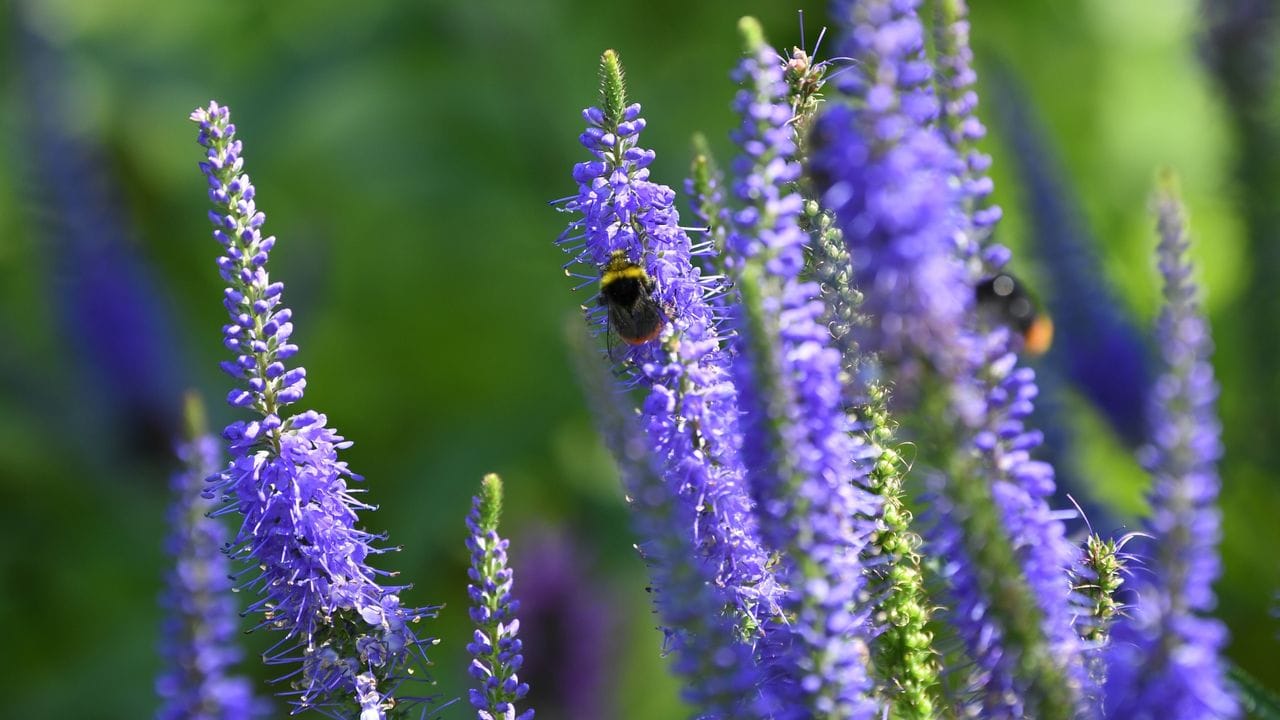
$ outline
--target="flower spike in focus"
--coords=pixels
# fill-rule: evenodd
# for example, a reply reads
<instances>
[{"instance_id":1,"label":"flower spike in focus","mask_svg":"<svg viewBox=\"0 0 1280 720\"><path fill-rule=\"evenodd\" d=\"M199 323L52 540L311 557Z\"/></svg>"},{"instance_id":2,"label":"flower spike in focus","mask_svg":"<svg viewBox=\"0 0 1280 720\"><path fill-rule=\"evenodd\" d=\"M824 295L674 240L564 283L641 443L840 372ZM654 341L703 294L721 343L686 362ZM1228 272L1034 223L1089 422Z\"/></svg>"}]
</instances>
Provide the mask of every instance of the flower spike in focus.
<instances>
[{"instance_id":1,"label":"flower spike in focus","mask_svg":"<svg viewBox=\"0 0 1280 720\"><path fill-rule=\"evenodd\" d=\"M200 167L208 181L213 235L224 250L217 264L227 287L222 301L230 319L223 329L223 344L235 357L221 366L238 384L227 397L229 405L248 411L252 418L231 423L224 431L232 464L209 480L228 503L223 512L239 511L243 519L231 556L259 570L244 586L260 594L247 610L263 615L257 628L273 628L283 636L263 657L267 664L293 666L279 681L288 680L296 711L314 707L334 717L384 720L391 709L429 700L397 693L403 682L414 678L430 641L419 638L410 626L436 609L403 607L397 593L403 587L379 585L375 578L387 574L368 565L367 556L386 551L374 543L382 538L360 529L358 512L373 508L357 500L349 482L359 480L337 454L351 444L328 427L325 416L310 410L288 415L287 408L302 401L306 381L304 368L287 366L299 348L289 340L293 329L291 310L281 306L283 283L271 281L266 268L276 237L262 237L265 215L256 208L256 191L244 169L241 145L227 107L212 103L191 113L206 153Z\"/></svg>"},{"instance_id":2,"label":"flower spike in focus","mask_svg":"<svg viewBox=\"0 0 1280 720\"><path fill-rule=\"evenodd\" d=\"M521 641L516 637L520 624L515 614L520 604L511 597L513 574L507 563L508 540L501 538L497 533L502 506L503 488L500 477L490 473L483 478L480 494L474 497L467 525L470 534L466 543L472 557L467 590L471 601L470 616L476 627L472 642L466 647L473 658L469 672L481 685L470 690L470 700L479 720L499 720L505 718L529 720L535 716L532 708L516 715L515 704L528 693L529 685L520 682L516 674L522 664Z\"/></svg>"},{"instance_id":3,"label":"flower spike in focus","mask_svg":"<svg viewBox=\"0 0 1280 720\"><path fill-rule=\"evenodd\" d=\"M720 327L725 309L723 278L705 275L693 262L716 251L712 242L693 243L680 224L672 188L649 180L654 152L639 146L639 135L645 124L637 104L627 104L620 62L612 50L601 58L601 105L582 112L588 126L579 139L593 158L573 167L578 192L560 206L575 216L558 241L582 276L602 278L620 251L627 270L650 284L649 298L666 316L656 338L629 347L618 369L631 375L612 401L629 406L632 388L645 394L638 410L648 468L627 468L633 454L618 457L624 472L659 478L662 487L635 504L637 514L650 516L640 522L660 613L679 659L673 669L688 677L686 698L710 717L744 717L725 704L742 700L741 688L753 686L755 670L749 663L751 648L762 641L767 621L779 615L782 589L774 578L770 556L763 548L743 476L736 392ZM587 324L597 335L607 331L609 309L588 308Z\"/></svg>"},{"instance_id":4,"label":"flower spike in focus","mask_svg":"<svg viewBox=\"0 0 1280 720\"><path fill-rule=\"evenodd\" d=\"M755 18L743 18L739 26L747 50L735 76L742 84L733 104L741 123L732 136L740 151L733 164L733 191L737 204L727 241L728 263L741 294L740 342L733 370L740 393L744 435L743 457L764 541L782 554L781 573L794 592L786 601L789 642L773 663L773 674L782 679L773 690L786 707L803 708L813 718L873 718L876 714L867 666L869 630L861 554L873 535L881 504L866 488L875 452L854 434L842 400L843 361L823 323L819 286L801 280L808 237L799 224L804 203L795 186L800 175L785 74Z\"/></svg>"}]
</instances>

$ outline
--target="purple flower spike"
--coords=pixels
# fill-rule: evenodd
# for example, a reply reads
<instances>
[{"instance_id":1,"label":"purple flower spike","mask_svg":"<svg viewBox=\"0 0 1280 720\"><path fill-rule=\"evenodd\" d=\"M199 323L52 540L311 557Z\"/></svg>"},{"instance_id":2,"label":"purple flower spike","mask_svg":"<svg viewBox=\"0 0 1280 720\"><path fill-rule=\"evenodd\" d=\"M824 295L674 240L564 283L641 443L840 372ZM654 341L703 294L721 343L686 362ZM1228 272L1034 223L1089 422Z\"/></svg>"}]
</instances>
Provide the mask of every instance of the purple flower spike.
<instances>
[{"instance_id":1,"label":"purple flower spike","mask_svg":"<svg viewBox=\"0 0 1280 720\"><path fill-rule=\"evenodd\" d=\"M800 281L808 235L798 225L804 203L793 187L800 174L790 121L793 115L782 65L765 42L758 22L748 17L739 24L749 49L736 74L744 84L734 103L742 123L733 138L741 151L734 164L734 193L739 203L728 239L729 265L735 269L743 299L742 352L734 366L744 414L744 457L764 539L783 553L787 584L795 590L787 598L789 642L771 664L782 680L775 689L785 717L870 718L877 716L867 669L869 631L865 604L859 602L864 583L860 554L874 532L878 498L864 491L874 451L854 439L842 402L842 359L823 323L818 285Z\"/></svg>"},{"instance_id":2,"label":"purple flower spike","mask_svg":"<svg viewBox=\"0 0 1280 720\"><path fill-rule=\"evenodd\" d=\"M871 328L862 347L879 353L889 379L899 388L919 387L924 379L947 399L931 408L917 407L916 427L930 438L928 449L949 477L937 486L939 517L932 539L941 548L950 548L951 608L971 611L951 614L975 667L982 716L1012 719L1026 713L1043 718L1075 717L1086 681L1081 650L1073 628L1068 568L1075 559L1061 520L1045 501L1054 488L1052 469L1028 454L1040 443L1040 433L1024 427L1036 390L1031 371L1017 368L1007 332L979 333L973 308L975 285L983 276L983 263L996 267L1008 261L1008 251L993 247L974 262L975 224L966 211L973 198L959 182L969 170L934 124L939 105L932 91L916 0L858 0L835 3L841 20L847 21L840 53L855 62L837 81L851 102L829 108L817 122L812 169L825 206L834 211L845 236Z\"/></svg>"},{"instance_id":3,"label":"purple flower spike","mask_svg":"<svg viewBox=\"0 0 1280 720\"><path fill-rule=\"evenodd\" d=\"M227 674L231 666L242 658L236 642L238 620L236 604L231 590L230 565L222 551L228 534L218 521L206 515L215 508L213 502L202 497L204 481L222 462L218 441L203 432L203 410L193 396L189 396L187 412L192 438L177 449L185 468L174 476L170 485L176 499L169 516L171 531L167 548L176 561L161 602L167 612L162 632L161 656L166 670L157 680L157 691L163 701L156 720L186 720L193 718L224 720L265 717L269 708L254 695L250 679Z\"/></svg>"},{"instance_id":4,"label":"purple flower spike","mask_svg":"<svg viewBox=\"0 0 1280 720\"><path fill-rule=\"evenodd\" d=\"M978 96L974 88L977 78L973 65L973 54L969 44L970 27L966 0L941 0L936 4L937 12L935 28L939 82L941 124L949 143L963 159L962 190L965 200L965 209L973 228L972 240L965 251L974 256L1002 215L1000 207L986 203L993 190L993 183L987 172L992 159L975 146L986 134L986 129L976 113Z\"/></svg>"},{"instance_id":5,"label":"purple flower spike","mask_svg":"<svg viewBox=\"0 0 1280 720\"><path fill-rule=\"evenodd\" d=\"M969 398L971 416L966 423L963 407L951 410L961 421L960 445L952 461L953 475L931 478L928 553L945 560L943 575L948 581L946 618L952 622L972 661L964 691L970 695L966 703L977 716L1013 720L1028 717L1074 718L1084 711L1083 698L1093 692L1084 663L1084 649L1075 628L1076 616L1084 611L1073 597L1068 569L1076 565L1078 549L1067 540L1064 521L1047 503L1055 488L1052 467L1030 457L1043 435L1025 426L1037 391L1032 370L1017 367L1007 331L972 338L977 352L970 374L946 379L951 393Z\"/></svg>"},{"instance_id":6,"label":"purple flower spike","mask_svg":"<svg viewBox=\"0 0 1280 720\"><path fill-rule=\"evenodd\" d=\"M1038 630L1043 634L1046 666L1062 675L1063 693L1073 704L1092 691L1084 663L1084 649L1074 625L1082 609L1073 595L1068 571L1079 563L1079 548L1067 539L1063 517L1048 505L1056 488L1053 467L1030 456L1043 440L1041 431L1026 427L1038 392L1033 369L1017 366L1017 357L1011 351L1012 339L1006 330L1000 329L981 339L983 356L979 372L985 394L983 418L972 439L973 448L981 456L991 492L1020 569L1041 616ZM1006 663L1013 663L1014 657L1005 657ZM1010 664L1005 667L1012 673L1016 669Z\"/></svg>"},{"instance_id":7,"label":"purple flower spike","mask_svg":"<svg viewBox=\"0 0 1280 720\"><path fill-rule=\"evenodd\" d=\"M854 268L854 284L866 297L861 309L872 321L858 340L864 351L880 353L881 361L892 368L916 356L942 367L953 365L958 333L974 300L956 249L966 238L960 208L962 197L953 180L962 168L958 157L932 125L938 107L929 85L930 67L923 58L924 34L911 2L836 2L836 17L848 24L840 54L856 62L835 81L840 90L859 99L854 105L832 104L818 119L812 144L811 168L823 207L837 214Z\"/></svg>"},{"instance_id":8,"label":"purple flower spike","mask_svg":"<svg viewBox=\"0 0 1280 720\"><path fill-rule=\"evenodd\" d=\"M425 658L423 641L409 626L436 610L402 607L397 592L404 587L379 585L374 579L383 573L366 564L368 556L386 551L373 544L382 538L357 528L358 511L373 509L357 500L348 482L359 479L337 455L350 444L328 427L325 416L309 410L289 416L282 409L303 399L305 370L285 364L299 349L289 341L293 328L291 312L281 305L282 284L270 281L265 263L276 238L262 236L260 229L266 217L256 207L254 186L243 170L242 148L227 108L212 103L193 112L190 119L200 124L199 141L208 153L200 166L208 181L214 236L225 250L217 265L227 285L223 303L230 317L223 329L224 345L237 356L223 367L240 385L227 396L231 406L249 409L254 418L230 424L223 432L232 458L230 466L209 480L228 502L225 511L239 511L244 520L234 542L233 556L260 569L246 585L261 594L248 610L264 614L258 628L271 627L285 635L263 658L269 664L301 665L286 674L297 710L316 707L337 718L383 719L391 706L402 707L421 698L393 698L398 687Z\"/></svg>"},{"instance_id":9,"label":"purple flower spike","mask_svg":"<svg viewBox=\"0 0 1280 720\"><path fill-rule=\"evenodd\" d=\"M590 539L563 528L554 530L548 527L525 532L519 550L513 558L513 571L521 576L520 593L525 665L521 677L532 686L527 701L547 714L562 720L594 720L612 715L613 683L618 674L621 650L614 641L622 612L611 590L599 582ZM594 355L589 359L599 365Z\"/></svg>"},{"instance_id":10,"label":"purple flower spike","mask_svg":"<svg viewBox=\"0 0 1280 720\"><path fill-rule=\"evenodd\" d=\"M669 491L636 417L618 404L618 393L604 367L581 343L576 354L587 396L605 443L617 462L640 543L636 546L650 571L654 606L665 628L665 650L673 656L672 670L684 679L683 698L697 710L699 720L775 720L772 709L761 690L762 681L751 646L741 641L740 618L725 611L732 599L716 579L716 570L700 551L697 538L688 533L695 509L687 507ZM767 638L756 646L767 645Z\"/></svg>"},{"instance_id":11,"label":"purple flower spike","mask_svg":"<svg viewBox=\"0 0 1280 720\"><path fill-rule=\"evenodd\" d=\"M1170 188L1163 188L1157 200L1159 268L1165 282L1165 303L1157 327L1163 370L1155 385L1151 416L1151 439L1141 458L1153 477L1149 531L1158 545L1149 562L1154 578L1139 589L1135 607L1116 624L1108 657L1107 718L1143 720L1203 720L1239 717L1239 705L1227 685L1221 653L1228 637L1223 623L1205 615L1215 606L1212 584L1221 572L1217 549L1221 534L1220 514L1215 506L1220 485L1216 464L1221 454L1220 428L1215 409L1218 390L1210 360L1212 345L1208 324L1201 312L1187 252L1189 243L1179 201Z\"/></svg>"},{"instance_id":12,"label":"purple flower spike","mask_svg":"<svg viewBox=\"0 0 1280 720\"><path fill-rule=\"evenodd\" d=\"M466 521L470 533L466 544L471 553L470 582L467 589L471 603L470 616L476 627L472 642L466 646L473 659L468 671L480 686L471 690L469 698L479 720L531 720L535 714L531 709L517 715L516 703L527 695L530 686L519 681L517 674L523 663L521 642L517 637L519 622L515 615L520 603L511 598L513 572L507 565L508 540L501 538L497 531L502 506L503 488L499 476L491 474L484 477L480 495L473 498L473 508Z\"/></svg>"},{"instance_id":13,"label":"purple flower spike","mask_svg":"<svg viewBox=\"0 0 1280 720\"><path fill-rule=\"evenodd\" d=\"M574 166L578 190L560 209L579 215L557 241L573 258L567 266L585 267L588 272L578 274L590 283L599 279L604 265L618 252L640 268L652 282L651 300L660 308L665 320L659 336L626 350L625 364L638 372L637 382L649 392L640 412L651 450L669 489L687 509L678 515L694 519L685 532L714 572L716 586L725 588L746 631L753 632L779 611L780 590L767 567L768 556L761 545L743 477L737 421L737 399L718 331L719 317L709 298L723 290L722 279L702 276L691 258L712 251L709 243L695 246L680 226L672 189L648 180L653 152L638 146L638 135L644 124L639 105L627 105L617 55L608 50L602 62L604 109L590 108L583 112L589 126L580 138L594 159ZM608 311L597 305L588 311L588 322L602 333L608 332Z\"/></svg>"},{"instance_id":14,"label":"purple flower spike","mask_svg":"<svg viewBox=\"0 0 1280 720\"><path fill-rule=\"evenodd\" d=\"M781 587L775 582L769 558L760 541L741 467L737 398L717 329L720 309L709 300L724 288L721 279L702 276L691 258L713 252L712 243L694 245L680 227L672 189L648 180L653 153L638 146L638 132L645 126L637 105L627 104L621 67L614 51L605 52L601 64L602 108L589 108L583 114L589 125L581 140L595 158L573 168L579 191L561 209L579 214L558 241L573 257L568 266L585 266L587 285L601 277L605 263L619 257L632 265L626 271L648 278L644 290L664 318L659 335L629 349L623 360L647 395L637 418L645 439L643 452L631 451L629 432L616 453L632 497L655 592L655 602L677 660L673 669L687 679L685 697L707 718L757 717L751 689L758 680L750 653L780 610ZM588 311L588 323L604 333L610 320L604 308ZM626 395L615 392L614 402L626 403Z\"/></svg>"},{"instance_id":15,"label":"purple flower spike","mask_svg":"<svg viewBox=\"0 0 1280 720\"><path fill-rule=\"evenodd\" d=\"M41 241L35 246L48 253L51 320L58 321L68 358L86 372L83 385L75 385L77 412L98 421L94 408L101 403L106 442L168 461L173 453L174 428L178 425L182 378L187 376L187 360L170 303L137 237L109 153L70 128L75 127L74 97L64 92L72 76L70 53L35 29L34 12L15 12L13 19L11 74L27 112L13 130L19 133L16 146L30 154L20 168L31 216L27 230Z\"/></svg>"}]
</instances>

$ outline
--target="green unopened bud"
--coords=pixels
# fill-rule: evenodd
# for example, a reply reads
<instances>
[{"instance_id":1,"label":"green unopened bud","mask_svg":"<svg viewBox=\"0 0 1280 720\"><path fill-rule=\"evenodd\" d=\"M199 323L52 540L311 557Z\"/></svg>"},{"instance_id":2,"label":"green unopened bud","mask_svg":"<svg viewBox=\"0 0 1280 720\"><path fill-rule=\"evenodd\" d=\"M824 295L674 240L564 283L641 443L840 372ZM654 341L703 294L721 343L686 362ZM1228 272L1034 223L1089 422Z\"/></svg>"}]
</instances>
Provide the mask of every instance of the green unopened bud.
<instances>
[{"instance_id":1,"label":"green unopened bud","mask_svg":"<svg viewBox=\"0 0 1280 720\"><path fill-rule=\"evenodd\" d=\"M1080 563L1073 574L1073 589L1081 596L1088 599L1090 613L1081 622L1079 627L1081 638L1093 644L1104 644L1108 638L1110 627L1120 607L1115 597L1122 583L1125 566L1120 550L1135 536L1127 535L1117 540L1103 538L1096 534L1088 536Z\"/></svg>"},{"instance_id":2,"label":"green unopened bud","mask_svg":"<svg viewBox=\"0 0 1280 720\"><path fill-rule=\"evenodd\" d=\"M501 478L496 474L491 473L484 476L481 486L480 496L480 513L481 529L486 532L496 532L501 514L503 498L503 486Z\"/></svg>"},{"instance_id":3,"label":"green unopened bud","mask_svg":"<svg viewBox=\"0 0 1280 720\"><path fill-rule=\"evenodd\" d=\"M600 65L600 89L602 110L604 114L606 128L615 129L622 119L623 112L627 105L624 71L617 54L614 50L609 49L602 54Z\"/></svg>"},{"instance_id":4,"label":"green unopened bud","mask_svg":"<svg viewBox=\"0 0 1280 720\"><path fill-rule=\"evenodd\" d=\"M740 19L738 25L739 32L743 43L744 52L757 52L765 43L764 34L761 26L758 20L750 16L745 16Z\"/></svg>"}]
</instances>

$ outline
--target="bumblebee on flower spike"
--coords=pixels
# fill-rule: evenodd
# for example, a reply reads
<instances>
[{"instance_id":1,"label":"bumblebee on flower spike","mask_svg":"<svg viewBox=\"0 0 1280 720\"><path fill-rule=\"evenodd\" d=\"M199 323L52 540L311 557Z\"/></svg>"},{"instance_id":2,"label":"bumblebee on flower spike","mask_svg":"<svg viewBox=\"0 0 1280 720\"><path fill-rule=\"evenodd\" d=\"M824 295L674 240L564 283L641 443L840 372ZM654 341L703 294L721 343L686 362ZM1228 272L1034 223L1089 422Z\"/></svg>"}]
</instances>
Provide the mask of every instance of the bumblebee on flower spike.
<instances>
[{"instance_id":1,"label":"bumblebee on flower spike","mask_svg":"<svg viewBox=\"0 0 1280 720\"><path fill-rule=\"evenodd\" d=\"M664 326L663 312L653 297L654 281L641 265L631 261L624 250L615 250L601 272L600 282L599 303L607 309L610 329L629 345L642 345L656 338Z\"/></svg>"}]
</instances>

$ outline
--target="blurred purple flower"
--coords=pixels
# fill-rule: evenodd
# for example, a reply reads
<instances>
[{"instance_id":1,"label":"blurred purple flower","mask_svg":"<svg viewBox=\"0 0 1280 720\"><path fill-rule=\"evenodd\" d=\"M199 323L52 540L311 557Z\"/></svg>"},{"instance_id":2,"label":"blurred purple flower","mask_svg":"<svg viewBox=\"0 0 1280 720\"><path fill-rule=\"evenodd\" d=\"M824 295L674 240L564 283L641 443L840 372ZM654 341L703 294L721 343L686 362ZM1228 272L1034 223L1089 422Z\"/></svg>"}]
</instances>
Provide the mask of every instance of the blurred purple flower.
<instances>
[{"instance_id":1,"label":"blurred purple flower","mask_svg":"<svg viewBox=\"0 0 1280 720\"><path fill-rule=\"evenodd\" d=\"M1044 440L1041 431L1026 427L1038 390L1033 369L1018 366L1007 331L1001 329L987 336L982 371L986 389L984 421L973 437L973 448L983 457L985 474L1024 577L1041 614L1040 628L1047 643L1042 660L1063 678L1061 692L1075 704L1091 691L1084 663L1084 648L1075 629L1075 619L1081 610L1072 594L1068 570L1077 565L1079 550L1067 537L1063 517L1074 517L1074 512L1054 512L1048 503L1055 491L1053 466L1031 456Z\"/></svg>"},{"instance_id":2,"label":"blurred purple flower","mask_svg":"<svg viewBox=\"0 0 1280 720\"><path fill-rule=\"evenodd\" d=\"M1031 223L1029 248L1046 270L1042 289L1058 340L1045 358L1048 371L1066 378L1100 411L1115 431L1131 446L1139 445L1146 432L1146 415L1153 378L1150 354L1144 340L1147 334L1138 326L1108 281L1095 249L1098 245L1085 226L1084 218L1041 129L1032 117L1028 102L1009 69L996 64L990 74L998 120L1013 150L1011 156L1017 164L1022 196Z\"/></svg>"},{"instance_id":3,"label":"blurred purple flower","mask_svg":"<svg viewBox=\"0 0 1280 720\"><path fill-rule=\"evenodd\" d=\"M614 710L606 704L611 694L617 662L611 650L613 631L618 620L613 601L589 574L593 564L576 549L571 535L549 529L524 534L513 558L513 567L520 576L520 597L526 671L522 675L530 685L529 703L542 709L543 714L565 720L593 720L613 714Z\"/></svg>"},{"instance_id":4,"label":"blurred purple flower","mask_svg":"<svg viewBox=\"0 0 1280 720\"><path fill-rule=\"evenodd\" d=\"M856 328L863 350L879 354L882 363L894 368L919 357L939 368L953 365L958 333L974 299L955 249L964 237L958 211L962 199L952 180L961 170L957 156L930 123L936 114L938 104L930 89L931 68L923 56L924 33L911 2L836 2L836 17L845 27L839 54L856 62L835 80L843 94L859 99L855 104L833 104L820 116L815 129L811 165L823 207L837 214L854 268L854 284L865 296L861 309L871 320L868 327Z\"/></svg>"},{"instance_id":5,"label":"blurred purple flower","mask_svg":"<svg viewBox=\"0 0 1280 720\"><path fill-rule=\"evenodd\" d=\"M940 124L949 143L963 159L962 188L966 211L973 228L969 252L976 252L1003 214L1000 207L986 203L994 188L993 182L987 173L992 159L976 147L976 143L986 136L986 129L977 114L978 96L974 88L977 78L973 65L973 54L969 44L970 27L965 0L941 0L935 4L937 11L934 28L937 48L938 85L940 97Z\"/></svg>"},{"instance_id":6,"label":"blurred purple flower","mask_svg":"<svg viewBox=\"0 0 1280 720\"><path fill-rule=\"evenodd\" d=\"M1052 466L1030 457L1043 438L1039 431L1025 427L1037 391L1032 369L1017 366L1006 330L974 339L981 343L976 382L954 382L952 391L971 394L978 408L974 423L963 429L970 445L957 461L961 470L944 480L936 475L930 482L927 551L931 556L944 559L942 574L947 579L948 603L941 615L952 623L975 664L968 669L965 691L972 694L968 704L983 718L1074 717L1092 690L1084 662L1084 648L1075 629L1078 608L1067 571L1076 565L1078 550L1066 537L1062 513L1054 512L1047 503L1054 490Z\"/></svg>"},{"instance_id":7,"label":"blurred purple flower","mask_svg":"<svg viewBox=\"0 0 1280 720\"><path fill-rule=\"evenodd\" d=\"M818 121L813 166L824 204L837 212L873 327L865 348L879 352L890 378L900 389L934 377L945 403L913 408L928 415L915 422L936 441L939 465L949 476L937 488L937 523L930 539L947 553L952 594L950 616L978 669L983 716L1013 718L1029 712L1040 717L1072 717L1078 710L1086 681L1080 644L1075 633L1068 571L1076 552L1065 536L1065 526L1045 501L1054 491L1052 468L1029 457L1042 435L1025 427L1036 391L1031 370L1017 368L1007 331L979 332L973 310L974 288L989 270L1008 263L1008 251L996 245L977 252L986 228L968 216L976 192L956 181L973 171L943 139L933 122L937 111L915 0L867 0L836 3L846 27L840 54L852 58L855 65L838 80L851 103L830 108ZM974 97L951 109L971 113ZM953 68L966 53L960 48L952 58ZM951 41L964 40L964 33L951 32Z\"/></svg>"},{"instance_id":8,"label":"blurred purple flower","mask_svg":"<svg viewBox=\"0 0 1280 720\"><path fill-rule=\"evenodd\" d=\"M1257 103L1266 101L1274 65L1273 42L1280 25L1280 11L1271 0L1201 0L1202 23L1201 50L1206 64L1213 70L1238 115L1258 114ZM1237 119L1249 122L1246 118Z\"/></svg>"},{"instance_id":9,"label":"blurred purple flower","mask_svg":"<svg viewBox=\"0 0 1280 720\"><path fill-rule=\"evenodd\" d=\"M373 508L357 500L347 481L359 480L336 455L351 444L326 426L326 417L310 410L285 417L281 412L304 397L305 369L285 366L298 349L289 339L293 329L290 310L281 306L282 283L271 282L265 266L276 238L261 236L265 215L256 208L254 187L243 170L243 158L228 109L213 103L192 113L191 119L200 124L199 143L208 151L200 166L208 181L214 237L225 250L217 265L228 286L223 301L231 321L223 327L224 345L237 356L221 367L240 384L227 395L229 405L250 410L255 419L231 423L223 432L233 461L210 482L228 501L225 511L239 511L243 518L232 556L256 566L260 572L245 584L261 594L248 610L264 614L259 628L271 627L285 635L263 658L269 664L299 664L280 680L289 679L298 710L315 706L336 717L386 718L386 709L422 699L392 696L425 655L426 640L419 639L409 625L434 614L435 608L403 608L397 593L403 586L380 586L374 579L386 573L367 565L368 556L386 551L372 544L383 538L357 528L358 511Z\"/></svg>"},{"instance_id":10,"label":"blurred purple flower","mask_svg":"<svg viewBox=\"0 0 1280 720\"><path fill-rule=\"evenodd\" d=\"M1181 206L1170 188L1162 188L1157 199L1159 241L1157 262L1164 281L1164 306L1157 327L1163 370L1154 388L1150 441L1140 455L1153 477L1149 531L1157 545L1149 562L1154 577L1138 589L1138 599L1131 611L1116 624L1108 658L1107 717L1130 720L1202 720L1238 717L1239 706L1226 681L1224 663L1220 655L1228 637L1223 623L1206 615L1216 605L1212 585L1222 570L1217 550L1222 526L1216 505L1220 484L1216 465L1221 455L1220 427L1215 408L1218 389L1210 359L1212 344L1209 327L1199 307L1198 292L1187 255L1189 243Z\"/></svg>"},{"instance_id":11,"label":"blurred purple flower","mask_svg":"<svg viewBox=\"0 0 1280 720\"><path fill-rule=\"evenodd\" d=\"M1275 279L1280 272L1280 204L1275 203L1275 191L1280 173L1280 138L1274 114L1277 55L1275 49L1280 30L1280 5L1272 0L1201 0L1199 23L1202 53L1220 88L1228 112L1226 119L1233 139L1231 195L1243 230L1241 256L1249 259L1238 274L1243 290L1226 312L1230 316L1250 318L1241 331L1241 342L1247 341L1251 351L1240 355L1241 368L1235 371L1242 379L1227 388L1239 388L1226 402L1238 408L1234 414L1241 419L1229 425L1227 438L1234 461L1259 467L1280 466L1280 445L1273 440L1280 435L1280 416L1275 412L1273 398L1280 396L1280 376L1275 371L1274 359L1280 356L1280 335L1273 332L1258 332L1253 329L1280 327L1280 295L1275 288Z\"/></svg>"},{"instance_id":12,"label":"blurred purple flower","mask_svg":"<svg viewBox=\"0 0 1280 720\"><path fill-rule=\"evenodd\" d=\"M29 110L22 128L30 163L28 188L34 193L36 216L32 225L45 237L52 260L54 297L61 333L70 351L66 354L85 369L90 380L77 389L77 413L87 397L102 402L115 421L106 424L109 431L122 432L131 448L168 458L174 428L180 426L180 374L185 364L175 325L161 287L133 240L118 182L98 147L68 131L69 111L63 96L67 84L66 59L22 18L17 46Z\"/></svg>"},{"instance_id":13,"label":"blurred purple flower","mask_svg":"<svg viewBox=\"0 0 1280 720\"><path fill-rule=\"evenodd\" d=\"M740 151L733 165L733 191L738 203L728 237L728 265L734 270L743 299L735 373L743 415L743 456L765 542L781 552L785 583L794 590L785 599L787 643L770 668L781 675L778 717L872 718L876 715L867 668L869 631L866 604L859 601L865 584L860 555L875 530L878 499L863 490L875 452L855 438L842 401L842 359L820 319L823 313L818 285L800 281L808 236L798 225L804 202L794 186L800 176L783 64L765 43L759 25L751 18L740 23L749 50L734 75L743 85L733 103L741 123L733 138Z\"/></svg>"},{"instance_id":14,"label":"blurred purple flower","mask_svg":"<svg viewBox=\"0 0 1280 720\"><path fill-rule=\"evenodd\" d=\"M213 502L202 497L206 478L222 464L221 450L215 438L202 434L179 446L178 454L185 467L170 480L174 503L169 514L170 534L166 546L175 561L161 604L166 612L162 630L161 656L165 669L155 684L162 701L156 720L237 720L267 716L267 706L255 696L250 679L229 674L231 667L243 657L237 645L238 617L230 577L230 563L222 551L227 541L227 532L217 520L207 515L216 508ZM192 406L189 413L203 413Z\"/></svg>"}]
</instances>

